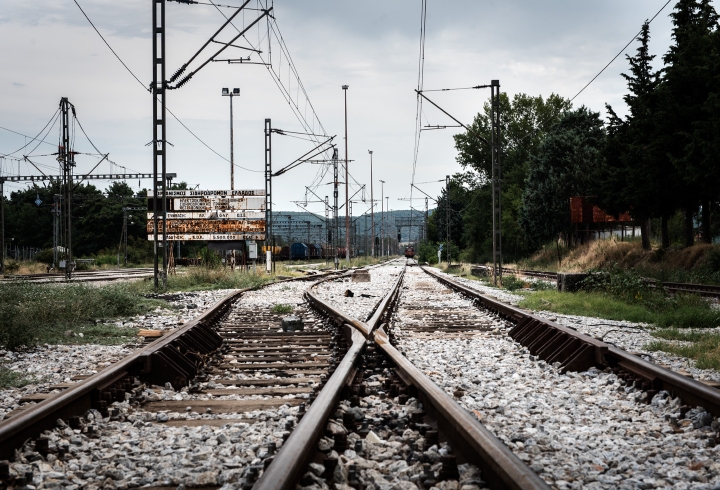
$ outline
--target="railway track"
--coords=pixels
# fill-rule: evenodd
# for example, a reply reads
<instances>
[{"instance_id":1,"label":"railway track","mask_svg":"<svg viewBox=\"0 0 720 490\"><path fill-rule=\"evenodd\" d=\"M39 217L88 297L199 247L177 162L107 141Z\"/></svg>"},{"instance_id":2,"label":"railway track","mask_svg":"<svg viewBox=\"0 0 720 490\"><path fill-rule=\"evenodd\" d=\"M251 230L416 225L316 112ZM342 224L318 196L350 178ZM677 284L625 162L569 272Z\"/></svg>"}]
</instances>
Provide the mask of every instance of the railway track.
<instances>
[{"instance_id":1,"label":"railway track","mask_svg":"<svg viewBox=\"0 0 720 490\"><path fill-rule=\"evenodd\" d=\"M701 284L658 281L654 279L644 278L645 282L651 287L662 287L667 291L673 293L689 293L707 297L720 298L720 286ZM503 274L518 275L552 281L557 281L558 273L542 271L502 268ZM492 268L485 266L474 266L470 269L473 275L486 276L492 274Z\"/></svg>"},{"instance_id":2,"label":"railway track","mask_svg":"<svg viewBox=\"0 0 720 490\"><path fill-rule=\"evenodd\" d=\"M469 488L561 488L589 484L606 489L629 477L627 468L657 471L645 480L666 483L682 477L711 482L720 471L710 459L718 430L707 425L720 413L719 391L650 363L604 343L482 295L432 270L408 267L389 275L371 267L369 275L386 281L372 288L388 293L365 299L365 314L350 311L347 301L337 298L338 287L353 288L349 274L321 279L308 288L302 278L228 296L204 315L109 368L0 423L0 452L13 463L0 463L0 478L6 485L125 486L167 487L184 486L269 489L330 488L335 484L361 488L429 488L443 480L447 489L461 483ZM303 331L283 331L282 314L271 311L276 304L290 304L304 325ZM520 367L538 378L524 393L517 387ZM672 475L657 468L668 463L682 468ZM578 384L590 392L565 397ZM605 439L625 441L627 445L604 447ZM588 406L594 409L580 417L571 410ZM620 394L617 408L604 392ZM632 466L622 458L641 454ZM623 420L606 415L625 410Z\"/></svg>"},{"instance_id":3,"label":"railway track","mask_svg":"<svg viewBox=\"0 0 720 490\"><path fill-rule=\"evenodd\" d=\"M147 278L153 276L153 269L149 268L138 268L136 269L104 270L92 271L81 271L73 272L72 278L68 281L63 273L45 273L14 275L8 275L4 278L0 278L0 282L11 281L36 282L44 283L49 282L106 282Z\"/></svg>"}]
</instances>

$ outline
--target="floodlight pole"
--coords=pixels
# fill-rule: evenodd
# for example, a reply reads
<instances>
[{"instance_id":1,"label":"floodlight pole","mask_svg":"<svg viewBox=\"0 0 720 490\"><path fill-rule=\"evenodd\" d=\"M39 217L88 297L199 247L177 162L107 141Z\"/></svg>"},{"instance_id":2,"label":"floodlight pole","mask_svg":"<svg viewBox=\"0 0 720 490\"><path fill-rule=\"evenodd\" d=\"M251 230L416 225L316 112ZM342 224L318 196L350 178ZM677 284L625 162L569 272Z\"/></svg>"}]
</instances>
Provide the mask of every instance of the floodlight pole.
<instances>
[{"instance_id":1,"label":"floodlight pole","mask_svg":"<svg viewBox=\"0 0 720 490\"><path fill-rule=\"evenodd\" d=\"M385 222L384 203L384 185L385 181L379 180L381 183L381 222L380 239L379 243L380 247L380 257L384 257L384 226Z\"/></svg>"},{"instance_id":2,"label":"floodlight pole","mask_svg":"<svg viewBox=\"0 0 720 490\"><path fill-rule=\"evenodd\" d=\"M229 96L230 100L230 157L231 155L230 163L231 167L230 178L230 189L234 191L234 143L233 120L233 97L240 95L240 88L233 88L231 92L228 88L222 88L222 96Z\"/></svg>"}]
</instances>

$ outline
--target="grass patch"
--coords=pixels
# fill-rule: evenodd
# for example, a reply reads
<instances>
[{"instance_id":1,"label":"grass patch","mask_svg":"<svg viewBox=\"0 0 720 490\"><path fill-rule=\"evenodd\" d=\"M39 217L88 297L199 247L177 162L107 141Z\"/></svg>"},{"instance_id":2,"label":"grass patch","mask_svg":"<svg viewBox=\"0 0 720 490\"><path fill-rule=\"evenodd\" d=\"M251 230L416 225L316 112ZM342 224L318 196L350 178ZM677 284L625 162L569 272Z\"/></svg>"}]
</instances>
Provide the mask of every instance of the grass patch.
<instances>
[{"instance_id":1,"label":"grass patch","mask_svg":"<svg viewBox=\"0 0 720 490\"><path fill-rule=\"evenodd\" d=\"M653 336L664 340L653 341L646 345L646 349L653 351L661 351L693 359L696 361L696 367L702 369L715 369L720 370L720 333L714 332L682 331L677 329L662 329L652 333ZM686 343L680 344L676 341L681 341Z\"/></svg>"},{"instance_id":2,"label":"grass patch","mask_svg":"<svg viewBox=\"0 0 720 490\"><path fill-rule=\"evenodd\" d=\"M10 388L17 387L21 387L31 383L35 381L33 378L29 378L0 364L0 389Z\"/></svg>"},{"instance_id":3,"label":"grass patch","mask_svg":"<svg viewBox=\"0 0 720 490\"><path fill-rule=\"evenodd\" d=\"M543 310L563 314L590 316L612 320L622 320L654 324L659 327L694 328L711 328L720 326L720 312L711 308L708 303L701 298L691 295L681 295L667 298L661 303L659 299L652 302L631 302L607 293L582 291L574 293L565 293L547 290L529 293L525 300L520 302L519 307L535 310Z\"/></svg>"},{"instance_id":4,"label":"grass patch","mask_svg":"<svg viewBox=\"0 0 720 490\"><path fill-rule=\"evenodd\" d=\"M271 312L275 314L285 314L292 313L294 310L293 306L285 304L276 304L271 308Z\"/></svg>"},{"instance_id":5,"label":"grass patch","mask_svg":"<svg viewBox=\"0 0 720 490\"><path fill-rule=\"evenodd\" d=\"M24 283L0 283L0 347L13 350L43 343L88 342L102 338L132 337L135 333L128 329L109 326L101 327L94 324L99 320L135 315L146 312L161 303L147 299L138 294L129 283L97 287L81 284L69 284L61 285ZM88 333L88 337L75 337L72 333L82 332L83 326ZM113 328L122 331L112 333Z\"/></svg>"},{"instance_id":6,"label":"grass patch","mask_svg":"<svg viewBox=\"0 0 720 490\"><path fill-rule=\"evenodd\" d=\"M168 276L167 287L167 292L225 289L241 289L258 287L271 281L271 277L262 272L255 272L233 271L223 268L216 269L201 267L195 267L184 270L184 273ZM154 292L153 280L131 283L134 290L140 293L150 293Z\"/></svg>"},{"instance_id":7,"label":"grass patch","mask_svg":"<svg viewBox=\"0 0 720 490\"><path fill-rule=\"evenodd\" d=\"M563 293L556 291L546 290L531 293L518 305L522 308L549 311L563 314L592 316L612 320L625 320L635 322L643 322L654 323L655 316L641 305L629 304L617 298L601 293L589 292Z\"/></svg>"}]
</instances>

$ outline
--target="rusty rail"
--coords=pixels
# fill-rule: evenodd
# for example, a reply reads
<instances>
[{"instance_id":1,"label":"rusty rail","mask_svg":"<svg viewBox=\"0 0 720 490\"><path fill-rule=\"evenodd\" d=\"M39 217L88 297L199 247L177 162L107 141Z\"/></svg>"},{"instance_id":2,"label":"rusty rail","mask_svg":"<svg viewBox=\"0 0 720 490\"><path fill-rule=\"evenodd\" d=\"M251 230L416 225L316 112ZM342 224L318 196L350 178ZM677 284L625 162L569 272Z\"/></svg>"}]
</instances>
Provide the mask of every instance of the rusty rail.
<instances>
[{"instance_id":1,"label":"rusty rail","mask_svg":"<svg viewBox=\"0 0 720 490\"><path fill-rule=\"evenodd\" d=\"M484 481L494 488L521 490L550 488L535 472L524 463L503 443L424 374L419 370L391 345L383 326L375 332L374 339L376 343L395 364L401 372L401 377L410 381L415 388L424 408L438 420L438 427L448 436L455 453L462 454L470 462L481 468Z\"/></svg>"},{"instance_id":2,"label":"rusty rail","mask_svg":"<svg viewBox=\"0 0 720 490\"><path fill-rule=\"evenodd\" d=\"M454 447L462 449L465 457L483 469L483 478L496 488L519 489L548 489L547 484L516 456L507 447L407 360L389 343L384 330L377 328L384 317L388 315L398 298L404 270L389 293L383 298L367 323L350 318L346 314L319 298L310 289L306 293L306 299L312 304L345 325L353 329L353 344L345 358L281 449L273 462L254 486L254 490L293 490L314 453L307 448L313 448L323 433L326 421L340 396L340 391L350 381L354 371L354 364L367 343L366 339L371 337L397 367L402 377L416 389L426 408L438 420L443 432ZM353 357L348 359L352 351Z\"/></svg>"},{"instance_id":3,"label":"rusty rail","mask_svg":"<svg viewBox=\"0 0 720 490\"><path fill-rule=\"evenodd\" d=\"M686 404L703 407L715 416L720 416L720 391L714 388L643 359L618 348L510 305L497 301L423 266L424 271L444 284L474 300L503 317L515 325L508 334L521 344L527 347L530 353L551 363L560 362L562 371L581 371L593 366L612 368L614 372L627 381L647 392L648 403L658 391L665 390L674 396L678 396Z\"/></svg>"},{"instance_id":4,"label":"rusty rail","mask_svg":"<svg viewBox=\"0 0 720 490\"><path fill-rule=\"evenodd\" d=\"M242 294L256 288L247 288L231 293L216 303L207 311L177 330L144 347L92 376L68 388L6 420L0 422L0 459L8 459L13 457L15 449L19 447L28 439L36 436L44 430L54 428L58 418L67 420L71 416L80 415L93 407L104 413L113 401L125 401L125 392L132 388L127 382L130 376L135 376L146 382L161 385L169 381L176 389L186 385L197 373L202 364L202 356L218 348L223 340L211 327ZM306 277L278 281L274 283L311 279Z\"/></svg>"}]
</instances>

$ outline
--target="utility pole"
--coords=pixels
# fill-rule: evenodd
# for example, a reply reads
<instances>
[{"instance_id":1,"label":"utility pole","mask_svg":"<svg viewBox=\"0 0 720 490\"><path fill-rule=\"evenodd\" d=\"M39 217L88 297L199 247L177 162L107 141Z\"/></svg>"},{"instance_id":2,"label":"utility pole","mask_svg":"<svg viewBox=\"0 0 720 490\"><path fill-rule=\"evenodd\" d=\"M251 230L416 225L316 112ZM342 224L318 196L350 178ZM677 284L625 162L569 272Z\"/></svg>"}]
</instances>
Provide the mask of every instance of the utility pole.
<instances>
[{"instance_id":1,"label":"utility pole","mask_svg":"<svg viewBox=\"0 0 720 490\"><path fill-rule=\"evenodd\" d=\"M69 102L68 98L64 97L60 101L61 117L62 144L58 152L58 159L63 166L63 198L65 202L66 221L65 238L65 254L66 258L65 265L65 275L66 279L71 279L73 264L72 249L72 197L73 185L72 170L75 165L74 158L74 153L70 147L71 136L70 135L70 107L74 112L74 106Z\"/></svg>"},{"instance_id":2,"label":"utility pole","mask_svg":"<svg viewBox=\"0 0 720 490\"><path fill-rule=\"evenodd\" d=\"M385 181L379 180L381 183L381 224L380 239L379 243L380 247L380 256L383 257L384 255L384 227L385 223L384 202L384 185Z\"/></svg>"},{"instance_id":3,"label":"utility pole","mask_svg":"<svg viewBox=\"0 0 720 490\"><path fill-rule=\"evenodd\" d=\"M0 275L5 276L5 233L4 210L4 179L0 179L0 246L2 247L2 251L0 254Z\"/></svg>"},{"instance_id":4,"label":"utility pole","mask_svg":"<svg viewBox=\"0 0 720 490\"><path fill-rule=\"evenodd\" d=\"M271 273L274 268L273 254L275 243L273 232L272 219L272 164L271 141L272 128L270 119L266 117L264 130L265 144L265 202L266 250L266 271Z\"/></svg>"},{"instance_id":5,"label":"utility pole","mask_svg":"<svg viewBox=\"0 0 720 490\"><path fill-rule=\"evenodd\" d=\"M335 269L339 269L339 254L338 250L339 240L339 228L338 205L338 152L337 148L333 148L333 155L334 181L334 202L333 209L334 231L333 243L334 253L334 261Z\"/></svg>"},{"instance_id":6,"label":"utility pole","mask_svg":"<svg viewBox=\"0 0 720 490\"><path fill-rule=\"evenodd\" d=\"M428 199L429 198L425 197L425 212L424 229L423 233L424 241L427 242L428 240Z\"/></svg>"},{"instance_id":7,"label":"utility pole","mask_svg":"<svg viewBox=\"0 0 720 490\"><path fill-rule=\"evenodd\" d=\"M233 88L231 93L228 88L222 88L222 96L230 96L230 157L231 155L230 163L231 167L230 178L230 189L234 191L234 144L233 121L233 97L240 95L240 88Z\"/></svg>"},{"instance_id":8,"label":"utility pole","mask_svg":"<svg viewBox=\"0 0 720 490\"><path fill-rule=\"evenodd\" d=\"M329 257L330 237L329 232L330 234L329 217L329 200L328 196L325 196L325 236L324 240L325 246L326 264Z\"/></svg>"},{"instance_id":9,"label":"utility pole","mask_svg":"<svg viewBox=\"0 0 720 490\"><path fill-rule=\"evenodd\" d=\"M152 24L153 48L153 80L152 85L153 105L153 178L154 264L154 288L157 293L159 286L161 276L163 289L167 286L167 268L166 187L166 92L167 88L165 68L165 8L166 0L153 0ZM159 225L160 217L162 218L163 242L161 246L163 250L162 255L162 269L160 266L159 247Z\"/></svg>"},{"instance_id":10,"label":"utility pole","mask_svg":"<svg viewBox=\"0 0 720 490\"><path fill-rule=\"evenodd\" d=\"M498 278L502 286L502 241L501 220L502 216L501 207L501 152L500 129L500 87L499 80L491 80L491 125L492 129L491 140L492 166L492 190L493 234L492 238L493 244L493 282L496 287L498 284Z\"/></svg>"},{"instance_id":11,"label":"utility pole","mask_svg":"<svg viewBox=\"0 0 720 490\"><path fill-rule=\"evenodd\" d=\"M356 244L355 243L355 237L351 230L353 230L352 225L350 228L351 234L350 238L349 243L352 249L354 250ZM349 214L351 222L351 226L352 224L352 216L353 218L352 209L352 205L353 203L351 199L348 203L349 209ZM350 255L349 248L348 250L348 256Z\"/></svg>"},{"instance_id":12,"label":"utility pole","mask_svg":"<svg viewBox=\"0 0 720 490\"><path fill-rule=\"evenodd\" d=\"M345 221L346 247L346 262L349 268L350 260L350 248L349 225L349 211L348 207L349 191L349 180L348 157L347 119L347 93L348 85L343 85L342 88L344 92L345 110L345 192L346 196L345 203L346 214Z\"/></svg>"},{"instance_id":13,"label":"utility pole","mask_svg":"<svg viewBox=\"0 0 720 490\"><path fill-rule=\"evenodd\" d=\"M448 174L446 177L446 234L447 252L448 266L451 265L450 237L450 191L449 187L450 183L450 177Z\"/></svg>"},{"instance_id":14,"label":"utility pole","mask_svg":"<svg viewBox=\"0 0 720 490\"><path fill-rule=\"evenodd\" d=\"M374 216L374 207L373 184L373 150L368 150L370 156L371 178L371 227L372 231L371 235L372 235L371 243L372 252L371 256L374 257L375 255L375 239Z\"/></svg>"},{"instance_id":15,"label":"utility pole","mask_svg":"<svg viewBox=\"0 0 720 490\"><path fill-rule=\"evenodd\" d=\"M389 234L390 224L390 219L391 215L389 213L389 196L385 196L386 202L386 204L385 209L387 214L386 221L386 235L388 240L387 241L387 254L386 256L390 257L390 245L391 239Z\"/></svg>"}]
</instances>

